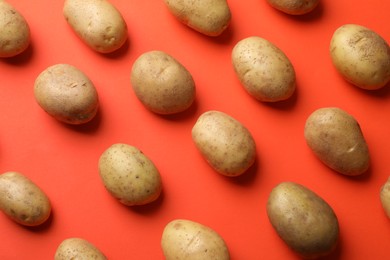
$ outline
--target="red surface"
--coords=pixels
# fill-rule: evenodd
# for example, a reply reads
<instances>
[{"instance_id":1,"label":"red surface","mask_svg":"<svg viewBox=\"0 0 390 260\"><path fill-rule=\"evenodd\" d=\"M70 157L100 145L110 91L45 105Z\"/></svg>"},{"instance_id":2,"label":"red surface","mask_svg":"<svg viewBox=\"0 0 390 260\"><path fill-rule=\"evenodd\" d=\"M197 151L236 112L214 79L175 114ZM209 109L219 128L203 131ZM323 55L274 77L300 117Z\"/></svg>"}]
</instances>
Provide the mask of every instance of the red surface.
<instances>
[{"instance_id":1,"label":"red surface","mask_svg":"<svg viewBox=\"0 0 390 260\"><path fill-rule=\"evenodd\" d=\"M379 189L389 176L390 128L390 87L370 92L357 89L344 81L337 73L331 63L328 51L330 39L335 29L346 23L357 23L375 30L386 40L390 40L389 18L390 2L383 0L362 1L324 0L313 13L300 17L288 16L271 8L264 0L228 1L232 12L231 25L222 36L215 38L206 37L179 23L165 8L163 1L125 0L112 0L127 22L129 39L128 44L120 51L111 55L101 55L91 50L78 39L67 24L62 14L62 1L9 0L25 17L31 28L32 44L28 51L18 57L0 60L0 172L18 171L26 175L42 188L51 199L53 210L52 219L40 228L24 228L0 213L0 259L53 259L56 248L63 239L76 236L86 239L93 243L111 259L163 259L160 241L163 228L172 219L185 218L210 226L225 239L233 259L298 259L276 235L268 220L265 207L268 195L273 187L283 181L295 181L313 190L330 204L339 218L341 243L331 259L390 259L390 223L384 213L379 200ZM327 106L338 106L353 115L359 122L369 147L372 158L372 167L368 173L359 178L348 178L332 171L317 160L307 146L303 137L303 129L306 118L315 109ZM234 73L230 60L231 50L237 41L252 35L261 36L271 41L284 51L295 67L297 76L297 93L288 101L276 104L264 104L256 101L245 92ZM193 75L197 89L196 103L186 112L175 116L160 116L147 111L136 98L131 88L129 76L132 64L140 54L156 49L165 51L182 63ZM191 128L200 114L212 108L232 115L247 127L255 138L258 154L256 165L244 175L234 179L221 176L211 169L197 151L191 139ZM37 104L33 95L34 79L47 67L57 63L70 63L86 73L94 83L99 93L101 107L97 118L85 126L69 126L58 122L45 113ZM97 162L102 152L115 142L124 142L138 147L156 164L162 176L164 187L163 195L157 202L147 206L132 208L127 207L114 200L104 188L98 174Z\"/></svg>"}]
</instances>

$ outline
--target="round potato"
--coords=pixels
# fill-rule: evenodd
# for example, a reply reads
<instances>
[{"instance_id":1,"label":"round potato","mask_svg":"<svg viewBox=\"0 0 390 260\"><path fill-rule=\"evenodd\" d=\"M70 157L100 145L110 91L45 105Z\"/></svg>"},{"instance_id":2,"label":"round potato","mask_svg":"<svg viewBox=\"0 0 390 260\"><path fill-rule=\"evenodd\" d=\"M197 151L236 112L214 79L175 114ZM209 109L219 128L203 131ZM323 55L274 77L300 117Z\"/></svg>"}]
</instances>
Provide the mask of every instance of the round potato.
<instances>
[{"instance_id":1,"label":"round potato","mask_svg":"<svg viewBox=\"0 0 390 260\"><path fill-rule=\"evenodd\" d=\"M151 160L144 155L138 148L125 144L118 143L111 146L102 154L99 160L99 172L105 187L111 195L127 206L142 205L150 203L156 200L159 196L162 190L162 184L159 172Z\"/></svg>"},{"instance_id":2,"label":"round potato","mask_svg":"<svg viewBox=\"0 0 390 260\"><path fill-rule=\"evenodd\" d=\"M285 100L291 97L295 90L296 82L296 77L294 68L285 54L272 43L262 38L256 36L252 36L239 41L232 50L232 61L234 70L240 81L248 93L259 101L268 102L275 102Z\"/></svg>"},{"instance_id":3,"label":"round potato","mask_svg":"<svg viewBox=\"0 0 390 260\"><path fill-rule=\"evenodd\" d=\"M55 253L54 260L68 260L72 259L83 260L88 260L92 259L99 260L105 260L107 259L103 253L96 247L88 241L80 238L68 238L61 242L57 249Z\"/></svg>"},{"instance_id":4,"label":"round potato","mask_svg":"<svg viewBox=\"0 0 390 260\"><path fill-rule=\"evenodd\" d=\"M2 211L13 220L18 223L25 226L37 226L43 224L49 217L51 213L51 205L49 200L45 193L35 184L25 176L17 172L7 172L0 175L0 210Z\"/></svg>"},{"instance_id":5,"label":"round potato","mask_svg":"<svg viewBox=\"0 0 390 260\"><path fill-rule=\"evenodd\" d=\"M267 0L268 3L273 7L278 10L291 15L301 15L309 13L317 7L320 1L318 0Z\"/></svg>"},{"instance_id":6,"label":"round potato","mask_svg":"<svg viewBox=\"0 0 390 260\"><path fill-rule=\"evenodd\" d=\"M336 248L339 238L339 226L337 218L332 208L320 197L312 191L301 185L291 182L283 182L276 186L270 193L267 204L267 212L270 222L283 241L293 250L305 258L315 258L329 254Z\"/></svg>"},{"instance_id":7,"label":"round potato","mask_svg":"<svg viewBox=\"0 0 390 260\"><path fill-rule=\"evenodd\" d=\"M388 44L382 37L372 30L362 26L354 24L347 24L338 28L333 34L330 45L330 53L331 59L336 69L345 80L360 88L368 90L374 90L379 89L387 85L390 80L390 48Z\"/></svg>"},{"instance_id":8,"label":"round potato","mask_svg":"<svg viewBox=\"0 0 390 260\"><path fill-rule=\"evenodd\" d=\"M390 218L390 176L385 183L381 188L380 193L380 200L383 208L388 218Z\"/></svg>"},{"instance_id":9,"label":"round potato","mask_svg":"<svg viewBox=\"0 0 390 260\"><path fill-rule=\"evenodd\" d=\"M160 51L151 51L141 55L135 62L132 67L131 76L131 83L134 91L138 99L142 102L145 107L154 112L160 114L173 114L181 112L189 108L195 99L195 84L191 75L186 68L171 56L164 52Z\"/></svg>"},{"instance_id":10,"label":"round potato","mask_svg":"<svg viewBox=\"0 0 390 260\"><path fill-rule=\"evenodd\" d=\"M58 64L49 67L40 74L35 81L34 88L34 94L37 102L46 112L58 120L70 124L81 124L86 123L92 120L96 114L98 109L98 94L93 84L85 74L78 69L68 64Z\"/></svg>"}]
</instances>

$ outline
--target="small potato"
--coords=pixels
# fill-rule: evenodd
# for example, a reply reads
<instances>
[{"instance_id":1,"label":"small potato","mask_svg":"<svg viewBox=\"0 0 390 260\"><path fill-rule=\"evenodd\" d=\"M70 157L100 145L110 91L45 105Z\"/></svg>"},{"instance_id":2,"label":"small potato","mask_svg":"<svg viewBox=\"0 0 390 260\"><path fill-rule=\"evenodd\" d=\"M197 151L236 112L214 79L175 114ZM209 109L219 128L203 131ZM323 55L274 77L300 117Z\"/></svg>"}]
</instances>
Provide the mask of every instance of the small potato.
<instances>
[{"instance_id":1,"label":"small potato","mask_svg":"<svg viewBox=\"0 0 390 260\"><path fill-rule=\"evenodd\" d=\"M93 84L85 74L78 69L68 64L58 64L49 67L40 74L35 81L34 90L34 94L37 102L46 112L58 120L70 124L81 124L86 123L93 119L97 112L98 108L98 94Z\"/></svg>"},{"instance_id":2,"label":"small potato","mask_svg":"<svg viewBox=\"0 0 390 260\"><path fill-rule=\"evenodd\" d=\"M11 5L5 1L0 0L0 58L6 58L15 56L25 51L30 43L30 30L28 25L24 17Z\"/></svg>"},{"instance_id":3,"label":"small potato","mask_svg":"<svg viewBox=\"0 0 390 260\"><path fill-rule=\"evenodd\" d=\"M198 119L192 129L192 138L196 146L202 155L211 166L213 168L222 175L235 177L242 174L254 164L256 155L256 151L255 142L250 132L238 121L225 113L217 111L209 111L202 114Z\"/></svg>"},{"instance_id":4,"label":"small potato","mask_svg":"<svg viewBox=\"0 0 390 260\"><path fill-rule=\"evenodd\" d=\"M382 187L380 191L380 200L383 208L388 218L390 218L390 176Z\"/></svg>"},{"instance_id":5,"label":"small potato","mask_svg":"<svg viewBox=\"0 0 390 260\"><path fill-rule=\"evenodd\" d=\"M49 200L45 193L35 184L29 179L20 173L16 172L7 172L0 175L0 210L2 211L13 220L18 223L25 226L37 226L43 224L49 217L51 213L51 205Z\"/></svg>"},{"instance_id":6,"label":"small potato","mask_svg":"<svg viewBox=\"0 0 390 260\"><path fill-rule=\"evenodd\" d=\"M88 260L92 259L97 260L105 260L107 259L103 253L97 248L92 244L86 240L79 238L68 238L61 242L57 249L55 253L54 260L68 260L72 259L83 260Z\"/></svg>"},{"instance_id":7,"label":"small potato","mask_svg":"<svg viewBox=\"0 0 390 260\"><path fill-rule=\"evenodd\" d=\"M151 51L141 55L135 62L133 65L131 73L131 83L134 91L138 99L142 102L145 107L154 112L160 114L173 114L181 112L190 107L195 98L195 84L191 75L186 68L171 56L161 51Z\"/></svg>"},{"instance_id":8,"label":"small potato","mask_svg":"<svg viewBox=\"0 0 390 260\"><path fill-rule=\"evenodd\" d=\"M228 248L220 235L210 228L199 223L188 220L180 219L169 222L164 229L161 240L162 249L166 260L182 259L191 260L206 260L211 259L226 260L230 259Z\"/></svg>"},{"instance_id":9,"label":"small potato","mask_svg":"<svg viewBox=\"0 0 390 260\"><path fill-rule=\"evenodd\" d=\"M321 0L267 0L268 3L273 7L278 10L291 15L301 15L309 13L317 7L320 1Z\"/></svg>"},{"instance_id":10,"label":"small potato","mask_svg":"<svg viewBox=\"0 0 390 260\"><path fill-rule=\"evenodd\" d=\"M336 69L345 80L360 88L368 90L374 90L379 89L387 85L390 80L390 48L388 44L382 37L372 30L362 26L354 24L347 24L338 28L333 34L330 45L330 53L331 59Z\"/></svg>"},{"instance_id":11,"label":"small potato","mask_svg":"<svg viewBox=\"0 0 390 260\"><path fill-rule=\"evenodd\" d=\"M264 102L275 102L285 100L291 97L295 90L296 82L296 77L294 68L288 58L280 49L270 42L262 38L256 36L252 36L239 41L232 50L232 61L235 73L243 86L249 94L258 100Z\"/></svg>"},{"instance_id":12,"label":"small potato","mask_svg":"<svg viewBox=\"0 0 390 260\"><path fill-rule=\"evenodd\" d=\"M291 182L283 182L276 186L270 193L267 204L267 213L271 224L283 241L293 250L305 258L316 258L330 254L336 248L339 238L339 226L337 218L332 208L320 197L312 191L302 185Z\"/></svg>"},{"instance_id":13,"label":"small potato","mask_svg":"<svg viewBox=\"0 0 390 260\"><path fill-rule=\"evenodd\" d=\"M111 146L102 154L99 160L99 172L105 187L111 195L127 206L142 205L150 203L156 200L159 196L162 190L162 184L160 175L157 169L151 160L144 155L138 148L125 144L118 143Z\"/></svg>"},{"instance_id":14,"label":"small potato","mask_svg":"<svg viewBox=\"0 0 390 260\"><path fill-rule=\"evenodd\" d=\"M360 127L357 121L351 115L339 108L330 107L328 108L321 108L316 110L307 118L304 131L305 139L308 145L314 153L325 165L342 174L352 176L358 175L362 174L368 170L370 163L370 157L367 145Z\"/></svg>"},{"instance_id":15,"label":"small potato","mask_svg":"<svg viewBox=\"0 0 390 260\"><path fill-rule=\"evenodd\" d=\"M201 1L185 0L164 0L170 12L181 22L191 28L205 35L210 36L217 36L221 35L223 31L227 28L230 22L231 18L231 12L226 0L205 0Z\"/></svg>"},{"instance_id":16,"label":"small potato","mask_svg":"<svg viewBox=\"0 0 390 260\"><path fill-rule=\"evenodd\" d=\"M64 3L63 12L65 19L78 36L91 48L96 51L102 53L111 53L123 46L127 39L127 25L119 11L107 0L66 0Z\"/></svg>"}]
</instances>

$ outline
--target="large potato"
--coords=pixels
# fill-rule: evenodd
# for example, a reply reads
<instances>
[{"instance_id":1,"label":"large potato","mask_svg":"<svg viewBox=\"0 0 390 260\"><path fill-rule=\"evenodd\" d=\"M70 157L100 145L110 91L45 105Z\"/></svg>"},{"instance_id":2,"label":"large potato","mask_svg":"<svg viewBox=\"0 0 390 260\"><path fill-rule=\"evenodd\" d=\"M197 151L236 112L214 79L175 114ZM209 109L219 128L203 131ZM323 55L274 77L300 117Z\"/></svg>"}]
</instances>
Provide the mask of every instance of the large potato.
<instances>
[{"instance_id":1,"label":"large potato","mask_svg":"<svg viewBox=\"0 0 390 260\"><path fill-rule=\"evenodd\" d=\"M278 10L291 15L301 15L306 14L312 11L319 4L320 0L267 0L268 3L273 7Z\"/></svg>"},{"instance_id":2,"label":"large potato","mask_svg":"<svg viewBox=\"0 0 390 260\"><path fill-rule=\"evenodd\" d=\"M381 188L380 193L380 200L383 208L388 218L390 218L390 176Z\"/></svg>"},{"instance_id":3,"label":"large potato","mask_svg":"<svg viewBox=\"0 0 390 260\"><path fill-rule=\"evenodd\" d=\"M56 260L69 260L73 259L82 260L88 260L92 259L97 260L105 260L107 259L103 253L96 247L88 241L80 238L69 238L64 240L63 240L56 250L54 258Z\"/></svg>"}]
</instances>

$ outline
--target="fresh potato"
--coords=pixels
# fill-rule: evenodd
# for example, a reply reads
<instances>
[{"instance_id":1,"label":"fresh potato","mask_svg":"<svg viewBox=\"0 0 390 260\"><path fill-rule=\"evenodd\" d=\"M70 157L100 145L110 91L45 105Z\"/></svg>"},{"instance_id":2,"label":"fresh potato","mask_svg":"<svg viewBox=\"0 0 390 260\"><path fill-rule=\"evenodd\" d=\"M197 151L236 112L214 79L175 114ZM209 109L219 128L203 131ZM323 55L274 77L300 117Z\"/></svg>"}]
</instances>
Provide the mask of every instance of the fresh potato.
<instances>
[{"instance_id":1,"label":"fresh potato","mask_svg":"<svg viewBox=\"0 0 390 260\"><path fill-rule=\"evenodd\" d=\"M191 75L186 68L171 56L164 52L160 51L151 51L141 55L135 62L133 65L131 73L131 81L133 89L136 95L146 108L158 114L172 114L184 111L191 106L195 98L195 84Z\"/></svg>"},{"instance_id":2,"label":"fresh potato","mask_svg":"<svg viewBox=\"0 0 390 260\"><path fill-rule=\"evenodd\" d=\"M205 0L201 1L185 0L164 0L166 5L171 13L181 22L191 28L205 35L210 36L217 36L221 35L223 31L227 28L230 22L231 18L231 12L226 0Z\"/></svg>"},{"instance_id":3,"label":"fresh potato","mask_svg":"<svg viewBox=\"0 0 390 260\"><path fill-rule=\"evenodd\" d=\"M382 37L372 30L362 26L354 24L345 24L337 29L333 34L330 45L330 51L331 59L336 69L345 80L360 88L368 90L374 90L379 89L387 85L390 80L390 48L388 44Z\"/></svg>"},{"instance_id":4,"label":"fresh potato","mask_svg":"<svg viewBox=\"0 0 390 260\"><path fill-rule=\"evenodd\" d=\"M309 13L317 7L320 1L318 0L267 0L268 3L273 7L278 10L291 15L301 15Z\"/></svg>"},{"instance_id":5,"label":"fresh potato","mask_svg":"<svg viewBox=\"0 0 390 260\"><path fill-rule=\"evenodd\" d=\"M296 82L296 78L295 71L293 66L287 57L280 49L270 42L260 37L252 36L239 41L232 50L232 61L235 73L242 84L248 93L259 101L268 102L273 102L285 100L291 97L295 90Z\"/></svg>"},{"instance_id":6,"label":"fresh potato","mask_svg":"<svg viewBox=\"0 0 390 260\"><path fill-rule=\"evenodd\" d=\"M162 184L160 175L158 170L150 159L145 156L138 148L126 144L118 143L109 147L101 156L99 160L99 171L104 185L111 195L127 206L142 205L155 201L159 196L162 190Z\"/></svg>"},{"instance_id":7,"label":"fresh potato","mask_svg":"<svg viewBox=\"0 0 390 260\"><path fill-rule=\"evenodd\" d=\"M68 260L72 259L83 260L88 260L92 259L99 260L103 260L107 259L103 253L96 247L88 241L80 238L69 238L64 240L63 240L56 250L54 258L56 260Z\"/></svg>"},{"instance_id":8,"label":"fresh potato","mask_svg":"<svg viewBox=\"0 0 390 260\"><path fill-rule=\"evenodd\" d=\"M102 53L110 53L117 50L124 45L127 39L127 26L120 12L107 0L66 0L64 3L63 12L65 19L78 36L91 48L96 51Z\"/></svg>"},{"instance_id":9,"label":"fresh potato","mask_svg":"<svg viewBox=\"0 0 390 260\"><path fill-rule=\"evenodd\" d=\"M339 227L338 220L332 208L320 197L312 191L302 185L291 182L283 182L276 186L270 193L267 204L267 213L271 224L283 241L293 250L305 258L315 258L329 254L334 250L337 245L339 237Z\"/></svg>"},{"instance_id":10,"label":"fresh potato","mask_svg":"<svg viewBox=\"0 0 390 260\"><path fill-rule=\"evenodd\" d=\"M30 43L30 30L28 24L23 16L10 4L3 0L0 0L0 58L4 58L11 57L15 56L25 51L28 47Z\"/></svg>"},{"instance_id":11,"label":"fresh potato","mask_svg":"<svg viewBox=\"0 0 390 260\"><path fill-rule=\"evenodd\" d=\"M188 220L180 219L176 219L167 224L164 229L161 240L162 249L166 260L182 259L191 260L206 260L211 259L226 260L230 259L229 252L227 247L222 237L212 229L199 223Z\"/></svg>"},{"instance_id":12,"label":"fresh potato","mask_svg":"<svg viewBox=\"0 0 390 260\"><path fill-rule=\"evenodd\" d=\"M370 157L367 145L359 124L351 115L339 108L333 107L321 108L316 110L307 118L304 131L305 139L308 145L314 153L325 165L342 174L352 176L358 175L362 174L368 170L370 163Z\"/></svg>"},{"instance_id":13,"label":"fresh potato","mask_svg":"<svg viewBox=\"0 0 390 260\"><path fill-rule=\"evenodd\" d=\"M202 114L198 119L192 129L192 138L197 148L209 164L219 173L226 176L239 176L249 169L253 164L255 162L256 152L255 142L251 134L246 127L242 125L239 121L224 113L219 111L209 111Z\"/></svg>"},{"instance_id":14,"label":"fresh potato","mask_svg":"<svg viewBox=\"0 0 390 260\"><path fill-rule=\"evenodd\" d=\"M382 187L380 191L380 200L383 208L388 218L390 218L390 176Z\"/></svg>"},{"instance_id":15,"label":"fresh potato","mask_svg":"<svg viewBox=\"0 0 390 260\"><path fill-rule=\"evenodd\" d=\"M37 226L43 224L49 217L51 213L51 205L49 200L45 193L35 184L25 176L17 172L7 172L0 175L0 210L2 211L13 220L18 223L25 226Z\"/></svg>"},{"instance_id":16,"label":"fresh potato","mask_svg":"<svg viewBox=\"0 0 390 260\"><path fill-rule=\"evenodd\" d=\"M93 119L97 112L98 108L98 94L93 84L85 74L75 67L67 64L58 64L49 67L40 74L35 81L34 90L34 94L37 102L46 112L58 120L70 124L81 124L86 123Z\"/></svg>"}]
</instances>

